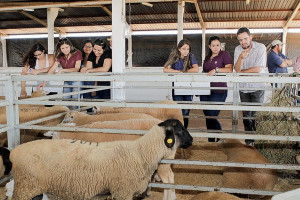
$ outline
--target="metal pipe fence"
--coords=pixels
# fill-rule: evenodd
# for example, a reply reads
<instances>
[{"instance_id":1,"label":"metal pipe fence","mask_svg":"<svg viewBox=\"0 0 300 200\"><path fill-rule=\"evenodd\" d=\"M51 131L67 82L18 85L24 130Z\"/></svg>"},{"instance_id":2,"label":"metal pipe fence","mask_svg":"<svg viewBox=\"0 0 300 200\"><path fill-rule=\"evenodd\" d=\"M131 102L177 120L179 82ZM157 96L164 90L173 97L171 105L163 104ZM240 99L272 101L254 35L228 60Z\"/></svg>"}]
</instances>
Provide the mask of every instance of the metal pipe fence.
<instances>
[{"instance_id":1,"label":"metal pipe fence","mask_svg":"<svg viewBox=\"0 0 300 200\"><path fill-rule=\"evenodd\" d=\"M66 113L63 113L50 116L24 123L19 123L19 105L25 104L30 105L54 105L77 106L88 106L86 107L98 106L131 107L189 109L222 110L228 110L233 112L232 117L228 117L232 122L232 133L213 133L200 130L191 130L191 136L203 138L211 137L245 139L266 140L287 141L295 141L300 142L300 136L284 136L264 135L246 134L242 131L238 131L238 119L243 119L238 115L238 111L248 110L249 111L263 111L300 113L300 107L296 106L292 107L272 107L265 103L243 103L239 102L239 83L246 82L271 84L269 83L294 84L300 84L300 77L271 76L273 74L242 74L234 73L218 74L218 76L208 76L201 74L184 74L148 73L137 73L131 72L122 74L105 73L85 74L73 73L75 74L53 75L23 76L15 75L0 77L0 81L5 81L6 93L6 100L0 100L0 106L6 106L7 120L7 125L0 125L0 132L8 131L8 140L9 148L14 148L20 143L20 129L32 129L45 130L68 131L101 132L132 134L144 134L148 131L132 130L102 129L75 127L63 127L57 126L53 127L37 125L34 124L59 117ZM95 100L75 99L77 100L63 99L66 96L87 93L107 89L117 90L144 89L168 89L169 93L173 89L191 89L186 87L162 86L127 86L114 88L114 86L81 86L89 89L74 92L64 93L34 98L18 100L16 92L20 81L109 81L113 82L117 81L126 83L131 82L146 82L150 85L154 82L226 82L234 85L226 88L214 87L192 88L195 89L219 89L232 91L233 95L232 102L177 102L177 104L154 103L153 101L149 101L117 99L104 100L104 99ZM162 160L161 163L183 164L190 165L199 165L231 167L266 168L271 169L300 170L300 165L260 164L220 162L197 161L177 160ZM157 187L172 188L186 190L219 191L234 193L269 195L274 195L281 192L252 190L245 190L230 188L204 187L196 186L149 183L151 187ZM274 87L267 86L262 88L255 88L260 90L273 91ZM253 88L248 88L244 90L253 90ZM193 118L193 115L188 118ZM211 117L200 116L207 118Z\"/></svg>"}]
</instances>

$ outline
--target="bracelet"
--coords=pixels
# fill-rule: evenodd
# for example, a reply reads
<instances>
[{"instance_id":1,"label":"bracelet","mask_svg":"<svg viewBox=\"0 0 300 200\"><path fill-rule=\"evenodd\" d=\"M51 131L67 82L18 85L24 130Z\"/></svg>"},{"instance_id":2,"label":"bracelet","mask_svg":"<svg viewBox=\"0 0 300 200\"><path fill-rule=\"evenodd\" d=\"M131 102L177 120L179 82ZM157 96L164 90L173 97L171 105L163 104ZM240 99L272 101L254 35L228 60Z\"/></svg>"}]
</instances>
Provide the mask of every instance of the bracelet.
<instances>
[{"instance_id":1,"label":"bracelet","mask_svg":"<svg viewBox=\"0 0 300 200\"><path fill-rule=\"evenodd\" d=\"M219 73L219 68L217 66L215 69L216 73Z\"/></svg>"}]
</instances>

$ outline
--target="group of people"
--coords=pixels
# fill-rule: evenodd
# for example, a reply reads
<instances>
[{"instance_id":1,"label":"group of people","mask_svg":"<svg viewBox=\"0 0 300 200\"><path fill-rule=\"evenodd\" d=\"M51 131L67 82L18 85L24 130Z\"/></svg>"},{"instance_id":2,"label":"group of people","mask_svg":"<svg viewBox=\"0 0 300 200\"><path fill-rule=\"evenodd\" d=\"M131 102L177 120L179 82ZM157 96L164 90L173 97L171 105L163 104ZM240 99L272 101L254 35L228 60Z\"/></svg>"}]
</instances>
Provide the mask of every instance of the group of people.
<instances>
[{"instance_id":1,"label":"group of people","mask_svg":"<svg viewBox=\"0 0 300 200\"><path fill-rule=\"evenodd\" d=\"M240 44L235 48L233 60L228 52L222 50L220 38L217 36L210 37L208 43L209 50L207 55L204 60L203 67L203 72L211 76L217 73L233 73L233 67L236 73L265 73L266 64L268 64L269 73L287 73L287 67L292 65L292 60L281 53L283 43L278 40L274 40L271 45L271 50L267 57L266 48L264 44L252 41L252 36L248 28L242 27L237 32L237 38ZM178 44L177 48L172 51L167 62L165 63L163 71L166 73L198 73L199 70L197 62L194 56L191 52L191 43L183 38ZM239 93L241 102L249 102L262 103L264 99L264 83L240 83L240 89ZM206 121L206 126L208 130L219 130L221 133L222 127L218 120L210 117L212 116L217 117L221 110L203 110L205 116L207 116ZM222 90L218 89L212 89L210 95L200 95L200 101L225 102L228 93L227 89ZM255 115L255 111L243 111L243 120L244 128L247 132L256 130L255 121L253 118ZM175 94L173 89L172 96L174 101L192 101L193 95L175 95ZM189 109L183 109L182 113L184 116L184 126L188 127L188 121ZM211 82L210 87L227 87L227 83L221 82ZM296 64L294 70L299 72L300 70L300 56L297 60L298 64ZM249 145L253 145L254 140L246 140L245 142ZM208 142L215 142L216 138L208 138Z\"/></svg>"},{"instance_id":2,"label":"group of people","mask_svg":"<svg viewBox=\"0 0 300 200\"><path fill-rule=\"evenodd\" d=\"M59 73L79 72L83 73L98 72L112 72L112 54L111 45L108 41L112 42L110 37L108 40L96 39L93 43L90 39L85 41L81 50L77 50L67 38L59 39L56 45L54 55L48 54L44 47L40 44L35 44L23 59L23 69L22 74L36 74L48 72L48 74ZM270 73L287 73L287 66L292 65L292 60L281 53L283 43L278 40L274 40L271 45L271 50L267 57L266 48L264 44L252 41L252 36L248 28L242 27L237 32L237 38L240 44L235 48L233 60L228 51L222 50L220 37L216 36L210 37L208 43L209 50L203 64L203 72L211 76L220 73L232 73L234 68L237 73L264 73L267 64ZM191 45L188 40L182 39L171 53L163 68L163 72L168 73L199 73L199 68L195 57L191 52ZM262 83L240 83L240 98L241 102L251 102L262 103L264 99L264 91ZM217 117L221 110L203 110L206 117L206 126L208 130L222 130L221 123L215 118L210 117ZM225 102L228 94L227 89L212 89L210 95L200 95L200 101ZM243 111L243 122L245 131L255 131L255 120L250 118L255 116L255 111ZM110 99L110 90L101 90L96 92L83 94L83 98ZM192 101L194 95L176 95L172 89L172 97L174 101ZM109 86L111 82L87 81L83 85L94 86ZM184 126L188 128L188 121L189 109L181 109L184 116ZM210 87L227 87L227 82L211 82ZM63 92L68 92L77 91L79 87L64 87ZM65 81L63 85L70 85L77 86L82 83L75 81ZM21 96L26 95L25 82L21 82ZM300 72L300 56L295 66L294 70ZM252 145L254 140L246 140L247 144ZM78 98L78 95L72 95L65 98ZM214 142L216 138L209 138L209 142ZM45 85L45 81L38 86L43 88ZM58 69L59 63L63 68Z\"/></svg>"},{"instance_id":3,"label":"group of people","mask_svg":"<svg viewBox=\"0 0 300 200\"><path fill-rule=\"evenodd\" d=\"M66 38L63 38L58 41L55 48L54 55L48 54L44 47L40 44L35 44L24 57L22 62L24 66L22 71L22 75L30 74L34 75L44 73L52 74L56 72L59 74L63 73L78 72L84 73L97 72L108 72L112 70L112 51L110 46L111 44L105 39L96 39L93 43L90 39L85 41L81 50L76 49L72 44L70 40ZM83 98L89 98L110 99L110 89L105 90L101 90L95 93L87 93L83 95ZM63 92L65 93L78 91L81 84L79 81L64 81L64 85L78 86L78 87L64 87ZM103 86L109 86L111 82L87 81L83 82L84 85ZM23 80L21 84L21 96L26 96L26 84ZM44 80L37 88L44 88L46 82ZM73 95L71 96L67 96L64 98L78 98L78 95ZM58 68L60 64L61 68Z\"/></svg>"}]
</instances>

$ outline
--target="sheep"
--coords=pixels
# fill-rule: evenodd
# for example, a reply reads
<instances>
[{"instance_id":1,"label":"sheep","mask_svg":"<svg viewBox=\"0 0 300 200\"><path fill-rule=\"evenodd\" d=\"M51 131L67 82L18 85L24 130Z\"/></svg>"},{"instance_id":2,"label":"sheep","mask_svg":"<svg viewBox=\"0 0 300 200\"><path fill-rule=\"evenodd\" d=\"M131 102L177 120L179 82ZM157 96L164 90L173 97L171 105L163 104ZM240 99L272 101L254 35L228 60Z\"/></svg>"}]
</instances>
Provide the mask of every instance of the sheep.
<instances>
[{"instance_id":1,"label":"sheep","mask_svg":"<svg viewBox=\"0 0 300 200\"><path fill-rule=\"evenodd\" d=\"M70 113L66 114L62 123L73 123L77 126L80 126L85 124L89 124L93 122L102 121L117 121L129 119L155 119L150 115L149 115L141 113L121 113L107 114L91 115L84 113L76 111L71 111Z\"/></svg>"},{"instance_id":2,"label":"sheep","mask_svg":"<svg viewBox=\"0 0 300 200\"><path fill-rule=\"evenodd\" d=\"M55 106L51 107L19 107L19 119L20 123L26 122L53 115L56 114L69 111L68 107L62 106ZM41 133L43 133L46 131L34 130L30 130L28 131L22 130L21 135L21 143L22 143L33 140L35 137ZM62 121L64 116L61 116L61 117L43 122L38 124L40 125L53 126L58 124ZM6 116L6 110L3 111L5 112L0 113L0 124L5 124L7 123ZM1 139L0 144L4 145L4 144L7 140L7 134L5 133L0 133L0 137Z\"/></svg>"},{"instance_id":3,"label":"sheep","mask_svg":"<svg viewBox=\"0 0 300 200\"><path fill-rule=\"evenodd\" d=\"M55 131L54 133L53 131L53 139L72 139L83 140L89 142L108 142L122 140L133 140L137 139L141 137L141 135L129 134L100 133L78 132ZM153 118L151 119L133 119L118 121L111 121L95 122L93 123L80 126L82 128L88 128L109 129L124 129L131 130L129 129L138 130L150 130L153 126L158 124L163 121Z\"/></svg>"},{"instance_id":4,"label":"sheep","mask_svg":"<svg viewBox=\"0 0 300 200\"><path fill-rule=\"evenodd\" d=\"M61 199L85 200L90 199L99 194L103 194L108 192L117 200L119 199L130 200L136 195L143 193L146 189L153 173L156 169L160 160L175 155L176 148L187 148L192 145L193 138L183 126L180 121L173 119L169 119L155 126L142 137L133 141L119 141L103 143L86 143L76 140L39 140L20 145L12 150L10 158L13 164L13 168L15 180L15 189L12 197L16 200L30 199L37 195L44 193L49 193L54 195Z\"/></svg>"},{"instance_id":5,"label":"sheep","mask_svg":"<svg viewBox=\"0 0 300 200\"><path fill-rule=\"evenodd\" d=\"M94 106L93 111L94 109L94 113L98 114L111 113L144 113L152 116L163 121L168 119L171 118L176 119L182 122L183 124L183 117L181 109L158 108L144 108L124 107L104 107ZM164 100L166 101L161 101L157 103L168 104L176 104L176 102L168 100Z\"/></svg>"},{"instance_id":6,"label":"sheep","mask_svg":"<svg viewBox=\"0 0 300 200\"><path fill-rule=\"evenodd\" d=\"M268 190L272 190L275 184L277 179L276 170L271 169L247 168L234 168L230 167L224 169L223 177L223 181L224 187L253 189ZM254 148L250 146L243 144L238 140L234 139L228 139L224 142L220 144L228 158L227 161L236 162L259 163L270 163L270 161L266 159L263 155Z\"/></svg>"},{"instance_id":7,"label":"sheep","mask_svg":"<svg viewBox=\"0 0 300 200\"><path fill-rule=\"evenodd\" d=\"M241 200L241 199L237 197L227 193L219 192L204 192L202 193L201 193L193 197L191 200Z\"/></svg>"},{"instance_id":8,"label":"sheep","mask_svg":"<svg viewBox=\"0 0 300 200\"><path fill-rule=\"evenodd\" d=\"M0 177L5 176L3 175L8 175L10 172L12 168L12 164L10 160L9 161L10 152L9 150L3 147L0 147L0 157L1 155L0 164Z\"/></svg>"},{"instance_id":9,"label":"sheep","mask_svg":"<svg viewBox=\"0 0 300 200\"><path fill-rule=\"evenodd\" d=\"M101 133L76 132L53 132L53 136L52 139L73 139L82 140L88 142L107 142L125 140L135 140L141 137L143 135L125 134ZM112 121L96 122L82 126L80 127L93 128L102 128L117 129L150 130L154 126L162 122L163 121L153 118L151 119L134 119L118 121ZM174 174L171 168L170 164L160 164L157 170L157 174L159 178L158 180L162 181L164 183L174 183ZM175 189L164 189L164 199L176 199ZM170 159L174 159L175 155L169 158Z\"/></svg>"}]
</instances>

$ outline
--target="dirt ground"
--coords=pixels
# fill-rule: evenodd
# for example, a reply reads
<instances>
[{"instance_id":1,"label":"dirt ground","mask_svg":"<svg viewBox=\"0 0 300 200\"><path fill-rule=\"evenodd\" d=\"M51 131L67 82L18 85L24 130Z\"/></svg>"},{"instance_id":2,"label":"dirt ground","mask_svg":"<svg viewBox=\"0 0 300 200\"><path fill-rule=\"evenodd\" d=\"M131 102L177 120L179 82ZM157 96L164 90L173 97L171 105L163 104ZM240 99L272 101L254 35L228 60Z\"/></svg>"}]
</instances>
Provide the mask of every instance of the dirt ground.
<instances>
[{"instance_id":1,"label":"dirt ground","mask_svg":"<svg viewBox=\"0 0 300 200\"><path fill-rule=\"evenodd\" d=\"M223 171L223 167L201 166L175 165L172 167L175 174L175 184L194 185L201 186L222 187L223 185L222 175ZM189 148L188 153L189 157L188 160L195 160L218 161L226 161L227 157L218 146L217 143L208 143L206 138L194 138L193 146ZM274 191L286 191L298 188L300 187L300 179L284 179L278 178L277 184L275 186ZM193 197L200 192L194 191L186 191L176 190L177 200L189 200ZM190 119L189 129L206 129L205 124L205 120L197 118ZM163 199L163 190L161 189L152 188L151 196L145 199L150 200L156 200ZM224 130L232 130L232 123L231 119L221 119L220 122ZM5 199L5 188L3 183L1 188L0 184L0 200ZM220 116L232 116L232 111L225 111L221 112ZM200 111L191 110L191 115L202 115L204 114ZM243 130L243 125L241 120L239 120L239 130ZM271 199L271 197L268 197L264 199Z\"/></svg>"}]
</instances>

